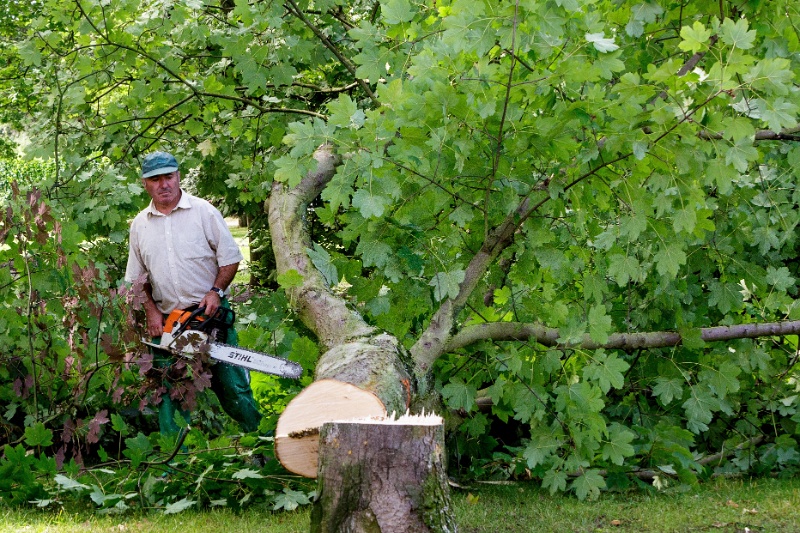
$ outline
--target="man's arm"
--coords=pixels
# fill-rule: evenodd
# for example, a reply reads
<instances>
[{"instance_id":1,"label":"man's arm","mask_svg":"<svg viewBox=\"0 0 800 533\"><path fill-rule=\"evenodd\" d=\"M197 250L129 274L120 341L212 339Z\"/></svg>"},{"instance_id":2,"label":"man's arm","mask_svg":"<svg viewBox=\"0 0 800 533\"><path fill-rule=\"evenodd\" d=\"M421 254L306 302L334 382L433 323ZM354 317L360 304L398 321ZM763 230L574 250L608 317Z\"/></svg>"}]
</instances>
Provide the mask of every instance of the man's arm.
<instances>
[{"instance_id":1,"label":"man's arm","mask_svg":"<svg viewBox=\"0 0 800 533\"><path fill-rule=\"evenodd\" d=\"M225 290L226 290L234 278L238 270L239 262L233 264L220 267L213 286ZM215 314L221 303L221 298L214 292L208 291L199 304L200 307L206 306L204 314L210 317Z\"/></svg>"},{"instance_id":2,"label":"man's arm","mask_svg":"<svg viewBox=\"0 0 800 533\"><path fill-rule=\"evenodd\" d=\"M149 283L145 283L143 289L146 296L143 306L145 311L148 334L152 337L157 337L163 334L164 320L163 315L156 305L152 295L152 287Z\"/></svg>"}]
</instances>

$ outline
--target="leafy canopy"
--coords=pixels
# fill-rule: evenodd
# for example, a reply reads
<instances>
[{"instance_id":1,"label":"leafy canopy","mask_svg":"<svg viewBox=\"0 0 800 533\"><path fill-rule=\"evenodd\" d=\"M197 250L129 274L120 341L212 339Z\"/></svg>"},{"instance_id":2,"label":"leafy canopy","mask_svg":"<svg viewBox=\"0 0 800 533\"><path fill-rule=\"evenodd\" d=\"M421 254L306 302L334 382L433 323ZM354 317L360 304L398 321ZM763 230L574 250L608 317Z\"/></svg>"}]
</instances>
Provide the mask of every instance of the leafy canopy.
<instances>
[{"instance_id":1,"label":"leafy canopy","mask_svg":"<svg viewBox=\"0 0 800 533\"><path fill-rule=\"evenodd\" d=\"M766 468L796 468L798 460L783 452L797 426L793 344L742 340L716 345L702 342L699 327L796 319L797 178L800 171L797 2L542 1L487 0L346 2L341 0L271 2L73 1L49 1L18 52L36 79L42 105L34 128L65 181L101 171L133 179L139 155L154 148L171 149L194 175L199 190L225 198L228 210L258 213L274 179L294 186L315 166L311 154L321 143L332 143L344 158L312 209L317 229L309 256L367 319L413 348L438 309L453 309L434 355L436 383L446 402L464 417L452 444L456 470L484 476L534 476L550 488L592 498L608 484L600 471L659 468L690 484L705 468L694 455L734 448L737 456L722 469L749 469L752 452ZM535 342L496 342L489 336L453 351L446 347L451 334L486 322L545 325L564 343L606 343L614 333L681 331L683 347L629 352L547 348ZM490 458L496 449L509 457L502 469ZM491 399L491 413L479 413L478 397ZM277 282L298 285L297 272Z\"/></svg>"}]
</instances>

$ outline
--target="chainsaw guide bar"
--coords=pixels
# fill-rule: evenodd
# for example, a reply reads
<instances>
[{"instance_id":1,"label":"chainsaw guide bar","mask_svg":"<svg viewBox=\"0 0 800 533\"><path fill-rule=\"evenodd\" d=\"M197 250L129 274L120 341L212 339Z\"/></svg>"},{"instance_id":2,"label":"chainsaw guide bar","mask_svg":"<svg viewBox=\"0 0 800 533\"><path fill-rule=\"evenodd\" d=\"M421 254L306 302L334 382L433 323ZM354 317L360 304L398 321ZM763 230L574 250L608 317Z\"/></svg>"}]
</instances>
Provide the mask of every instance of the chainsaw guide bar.
<instances>
[{"instance_id":1,"label":"chainsaw guide bar","mask_svg":"<svg viewBox=\"0 0 800 533\"><path fill-rule=\"evenodd\" d=\"M183 310L175 310L168 316L159 344L142 339L143 344L159 350L165 351L180 357L191 357L196 353L206 353L214 360L277 376L294 379L301 378L303 368L298 363L269 354L223 343L217 340L218 336L213 327L209 333L199 328L214 326L214 322L199 315L205 308L200 308L190 313ZM232 312L225 311L231 315L226 319L232 324Z\"/></svg>"}]
</instances>

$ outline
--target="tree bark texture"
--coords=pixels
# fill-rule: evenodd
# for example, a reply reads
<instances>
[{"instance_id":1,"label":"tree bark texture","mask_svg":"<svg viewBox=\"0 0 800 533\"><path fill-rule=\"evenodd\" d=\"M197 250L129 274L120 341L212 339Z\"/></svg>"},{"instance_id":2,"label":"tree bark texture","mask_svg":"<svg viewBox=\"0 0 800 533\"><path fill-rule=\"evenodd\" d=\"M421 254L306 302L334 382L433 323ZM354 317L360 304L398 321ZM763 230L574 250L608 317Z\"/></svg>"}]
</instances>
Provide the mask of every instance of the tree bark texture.
<instances>
[{"instance_id":1,"label":"tree bark texture","mask_svg":"<svg viewBox=\"0 0 800 533\"><path fill-rule=\"evenodd\" d=\"M326 423L321 427L318 485L318 496L311 515L311 531L318 533L400 533L453 532L457 530L455 522L445 468L444 427L439 417L412 417L410 422L360 420ZM416 423L412 420L426 418L437 421Z\"/></svg>"}]
</instances>

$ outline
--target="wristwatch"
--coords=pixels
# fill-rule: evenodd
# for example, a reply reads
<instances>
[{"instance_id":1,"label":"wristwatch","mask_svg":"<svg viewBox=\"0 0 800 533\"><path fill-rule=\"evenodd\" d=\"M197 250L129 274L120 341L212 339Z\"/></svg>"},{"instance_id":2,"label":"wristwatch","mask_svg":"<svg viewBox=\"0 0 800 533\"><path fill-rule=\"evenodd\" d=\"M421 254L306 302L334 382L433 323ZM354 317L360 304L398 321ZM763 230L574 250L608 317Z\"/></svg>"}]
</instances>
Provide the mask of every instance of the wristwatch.
<instances>
[{"instance_id":1,"label":"wristwatch","mask_svg":"<svg viewBox=\"0 0 800 533\"><path fill-rule=\"evenodd\" d=\"M209 292L213 292L217 294L220 298L223 298L224 296L224 290L220 288L216 287L212 287Z\"/></svg>"}]
</instances>

